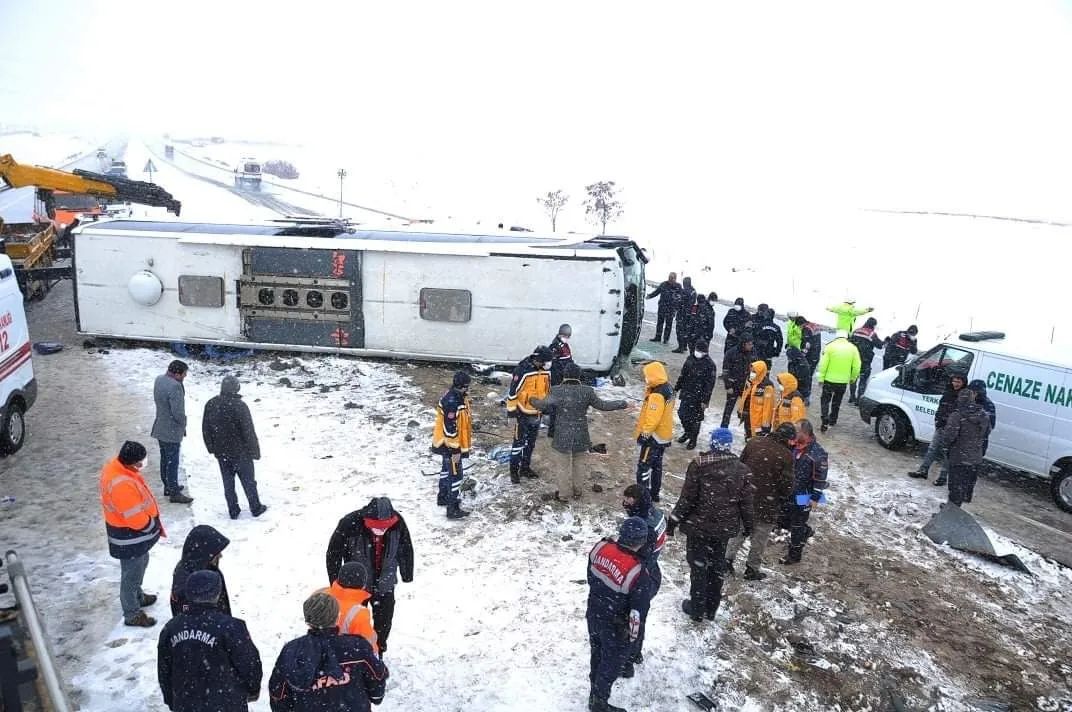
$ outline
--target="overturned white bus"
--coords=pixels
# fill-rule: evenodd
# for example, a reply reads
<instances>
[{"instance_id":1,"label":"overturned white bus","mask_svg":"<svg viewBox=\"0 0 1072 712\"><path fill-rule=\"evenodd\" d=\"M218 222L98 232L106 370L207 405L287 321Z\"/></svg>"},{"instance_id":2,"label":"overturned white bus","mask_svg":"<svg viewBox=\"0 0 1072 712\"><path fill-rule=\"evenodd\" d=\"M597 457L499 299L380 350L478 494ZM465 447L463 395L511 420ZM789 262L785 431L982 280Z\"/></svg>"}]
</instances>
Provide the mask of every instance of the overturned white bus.
<instances>
[{"instance_id":1,"label":"overturned white bus","mask_svg":"<svg viewBox=\"0 0 1072 712\"><path fill-rule=\"evenodd\" d=\"M580 367L607 373L636 346L642 322L645 254L633 241L621 237L557 238L500 234L485 235L355 229L329 220L290 220L268 225L241 225L113 220L83 225L74 232L74 274L76 315L79 333L126 339L225 345L263 349L338 353L444 361L514 364L541 344L548 344L563 321L573 326L573 353Z\"/></svg>"}]
</instances>

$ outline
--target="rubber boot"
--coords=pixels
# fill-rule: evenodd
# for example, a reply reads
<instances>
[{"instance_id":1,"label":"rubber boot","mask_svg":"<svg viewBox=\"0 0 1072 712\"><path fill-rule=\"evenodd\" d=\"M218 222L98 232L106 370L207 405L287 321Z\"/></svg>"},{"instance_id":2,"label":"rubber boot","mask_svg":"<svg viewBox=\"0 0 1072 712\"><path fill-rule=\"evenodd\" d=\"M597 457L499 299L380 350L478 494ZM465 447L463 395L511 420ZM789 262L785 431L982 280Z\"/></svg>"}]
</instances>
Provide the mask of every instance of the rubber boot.
<instances>
[{"instance_id":1,"label":"rubber boot","mask_svg":"<svg viewBox=\"0 0 1072 712\"><path fill-rule=\"evenodd\" d=\"M745 580L756 581L762 580L766 578L767 574L758 569L748 566L747 565L743 577Z\"/></svg>"},{"instance_id":2,"label":"rubber boot","mask_svg":"<svg viewBox=\"0 0 1072 712\"><path fill-rule=\"evenodd\" d=\"M454 520L462 519L470 515L469 511L461 509L459 504L448 505L446 516L447 519Z\"/></svg>"}]
</instances>

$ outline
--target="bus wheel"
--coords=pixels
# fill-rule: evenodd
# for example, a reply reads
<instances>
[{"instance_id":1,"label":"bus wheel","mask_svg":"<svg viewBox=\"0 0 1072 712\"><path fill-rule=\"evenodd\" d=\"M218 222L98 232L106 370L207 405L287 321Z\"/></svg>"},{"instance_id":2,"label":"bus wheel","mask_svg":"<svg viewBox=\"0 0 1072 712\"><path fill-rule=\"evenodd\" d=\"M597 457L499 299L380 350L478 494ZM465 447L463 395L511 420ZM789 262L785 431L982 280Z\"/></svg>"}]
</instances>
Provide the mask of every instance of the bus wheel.
<instances>
[{"instance_id":1,"label":"bus wheel","mask_svg":"<svg viewBox=\"0 0 1072 712\"><path fill-rule=\"evenodd\" d=\"M1053 498L1057 505L1066 512L1072 513L1072 465L1066 464L1058 473L1053 476L1051 483L1051 490Z\"/></svg>"},{"instance_id":2,"label":"bus wheel","mask_svg":"<svg viewBox=\"0 0 1072 712\"><path fill-rule=\"evenodd\" d=\"M13 454L21 448L25 439L25 421L22 406L17 402L11 402L7 408L0 431L0 452L7 454Z\"/></svg>"},{"instance_id":3,"label":"bus wheel","mask_svg":"<svg viewBox=\"0 0 1072 712\"><path fill-rule=\"evenodd\" d=\"M876 437L882 446L891 450L897 450L903 447L910 434L910 425L905 415L899 409L886 407L878 412L875 423L875 431Z\"/></svg>"}]
</instances>

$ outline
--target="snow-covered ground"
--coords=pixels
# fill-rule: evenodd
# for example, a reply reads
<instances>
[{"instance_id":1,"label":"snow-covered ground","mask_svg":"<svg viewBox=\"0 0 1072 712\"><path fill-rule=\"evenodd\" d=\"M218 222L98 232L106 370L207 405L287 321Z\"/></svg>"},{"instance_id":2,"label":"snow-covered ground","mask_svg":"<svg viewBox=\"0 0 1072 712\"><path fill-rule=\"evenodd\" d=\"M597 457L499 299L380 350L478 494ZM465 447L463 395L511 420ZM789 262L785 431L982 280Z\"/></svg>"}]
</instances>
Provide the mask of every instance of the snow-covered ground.
<instances>
[{"instance_id":1,"label":"snow-covered ground","mask_svg":"<svg viewBox=\"0 0 1072 712\"><path fill-rule=\"evenodd\" d=\"M58 166L76 159L80 156L92 151L97 147L93 138L56 134L42 134L27 132L0 135L0 155L11 154L19 163L52 166Z\"/></svg>"},{"instance_id":2,"label":"snow-covered ground","mask_svg":"<svg viewBox=\"0 0 1072 712\"><path fill-rule=\"evenodd\" d=\"M450 375L446 370L336 358L262 358L224 365L195 363L186 384L190 434L183 448L183 476L195 501L189 510L165 503L163 517L170 536L154 549L145 589L166 594L184 536L195 523L211 523L232 540L222 559L235 613L246 620L269 670L283 642L302 632L300 604L311 591L326 584L324 550L336 520L375 496L388 495L408 521L416 549L416 580L401 585L388 663L392 676L383 710L584 710L588 689L584 570L587 551L600 536L613 533L622 516L612 504L631 474L615 470L617 459L594 464L610 494L564 508L542 502L537 488L510 486L503 468L481 459L489 440L480 434L472 462L475 492L464 501L475 514L465 522L449 523L434 502L436 461L426 451L433 416L419 384ZM831 503L815 517L819 534L808 549L805 569L789 572L773 566L770 579L759 585L732 580L716 624L695 628L678 611L688 583L681 541L672 541L663 557L664 583L651 612L646 659L634 680L618 682L611 700L633 710L689 710L685 694L705 689L730 709L829 709L832 698L845 710L872 709L875 681L888 678L894 693L913 701L924 679L938 710L970 710L969 698L987 689L999 698L1009 681L992 679L1002 656L1014 656L1026 679L1016 691L1037 690L1040 709L1058 709L1072 670L1061 672L1048 646L1070 642L1072 572L1004 541L1039 575L1033 579L931 544L918 530L941 497L907 481L878 479L840 454L835 440ZM226 373L238 373L260 435L263 456L257 465L262 497L271 507L264 517L228 520L216 464L200 445L200 411ZM85 710L162 709L155 679L155 630L122 627L113 595L97 611L116 625L72 680ZM137 349L90 355L100 375L131 399L143 400L172 355L164 351ZM65 563L65 577L114 594L119 571L102 548ZM615 444L630 430L634 413L597 415L592 436ZM477 417L492 431L501 422L493 403L496 386L478 388ZM665 507L672 506L687 454L674 448ZM986 656L981 683L955 662L975 654ZM138 422L118 436L148 440L149 422ZM641 387L635 383L603 394L638 398ZM785 546L782 540L771 545L768 562ZM268 710L266 694L251 709ZM65 626L61 610L50 625Z\"/></svg>"}]
</instances>

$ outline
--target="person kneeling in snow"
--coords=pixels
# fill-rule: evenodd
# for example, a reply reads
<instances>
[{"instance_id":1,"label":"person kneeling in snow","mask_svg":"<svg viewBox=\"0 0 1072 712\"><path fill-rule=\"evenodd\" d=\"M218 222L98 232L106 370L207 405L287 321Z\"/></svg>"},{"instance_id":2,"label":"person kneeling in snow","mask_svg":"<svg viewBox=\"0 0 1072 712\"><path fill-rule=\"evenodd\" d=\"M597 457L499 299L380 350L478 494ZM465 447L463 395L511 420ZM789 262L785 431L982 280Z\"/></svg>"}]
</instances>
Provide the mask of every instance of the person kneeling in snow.
<instances>
[{"instance_id":1,"label":"person kneeling in snow","mask_svg":"<svg viewBox=\"0 0 1072 712\"><path fill-rule=\"evenodd\" d=\"M609 704L609 698L614 681L619 677L638 637L642 619L646 616L652 596L652 581L640 552L648 540L648 524L638 517L629 517L621 525L617 542L604 538L590 552L587 576L589 591L586 616L591 649L590 666L591 691L588 705L590 712L625 712L624 708Z\"/></svg>"},{"instance_id":2,"label":"person kneeling in snow","mask_svg":"<svg viewBox=\"0 0 1072 712\"><path fill-rule=\"evenodd\" d=\"M329 543L326 560L329 583L338 579L343 563L356 560L363 563L370 572L373 617L381 657L386 651L388 638L392 625L395 603L394 591L399 574L403 582L412 582L414 569L414 552L408 526L387 497L376 497L365 507L352 513L341 519Z\"/></svg>"},{"instance_id":3,"label":"person kneeling in snow","mask_svg":"<svg viewBox=\"0 0 1072 712\"><path fill-rule=\"evenodd\" d=\"M280 652L269 681L269 692L272 712L326 712L340 710L351 712L370 712L372 704L380 704L384 697L388 670L374 652L369 642L360 636L340 635L336 624L339 613L338 602L330 595L321 591L310 596L303 605L304 618L309 628L308 633L287 643Z\"/></svg>"},{"instance_id":4,"label":"person kneeling in snow","mask_svg":"<svg viewBox=\"0 0 1072 712\"><path fill-rule=\"evenodd\" d=\"M684 485L667 527L667 535L672 536L679 523L686 536L686 560L690 569L690 598L682 602L682 610L696 623L706 618L713 621L719 607L727 568L726 553L728 543L743 527L745 536L750 536L753 528L753 490L751 472L731 451L733 433L725 428L717 428L710 435L711 450L698 456L688 465Z\"/></svg>"},{"instance_id":5,"label":"person kneeling in snow","mask_svg":"<svg viewBox=\"0 0 1072 712\"><path fill-rule=\"evenodd\" d=\"M187 606L163 627L158 642L158 679L165 704L174 712L203 712L209 710L246 711L248 702L258 699L262 677L262 666L259 653L252 640L245 622L220 610L218 602L222 589L222 579L216 571L201 570L192 574L186 582Z\"/></svg>"},{"instance_id":6,"label":"person kneeling in snow","mask_svg":"<svg viewBox=\"0 0 1072 712\"><path fill-rule=\"evenodd\" d=\"M369 642L375 652L379 652L376 633L374 629L370 601L371 595L367 590L369 583L369 572L366 566L358 561L350 561L342 566L337 580L333 582L328 592L339 604L338 626L341 634L361 636Z\"/></svg>"}]
</instances>

